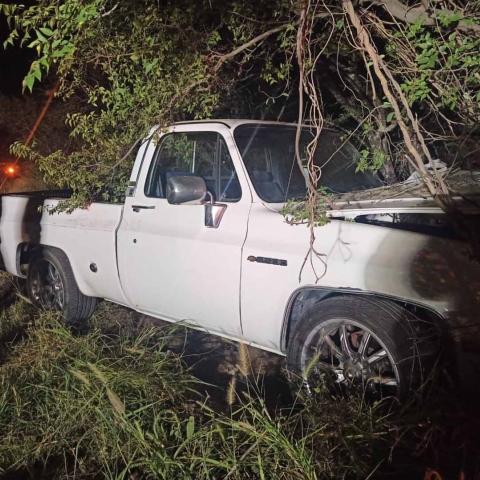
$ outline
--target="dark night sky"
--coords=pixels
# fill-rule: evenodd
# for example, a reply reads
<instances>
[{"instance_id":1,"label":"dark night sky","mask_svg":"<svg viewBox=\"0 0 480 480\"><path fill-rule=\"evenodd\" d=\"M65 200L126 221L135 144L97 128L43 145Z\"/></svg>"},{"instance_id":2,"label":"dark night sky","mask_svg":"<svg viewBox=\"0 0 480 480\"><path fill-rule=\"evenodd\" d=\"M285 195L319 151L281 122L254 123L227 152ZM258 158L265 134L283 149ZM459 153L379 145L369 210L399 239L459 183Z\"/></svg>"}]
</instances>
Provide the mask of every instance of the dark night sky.
<instances>
[{"instance_id":1,"label":"dark night sky","mask_svg":"<svg viewBox=\"0 0 480 480\"><path fill-rule=\"evenodd\" d=\"M22 95L22 81L29 68L29 63L33 57L33 52L15 47L9 47L5 50L2 45L8 34L8 26L5 18L0 14L0 94L11 96L18 96ZM8 129L8 122L2 121L3 125L0 129L0 161L13 160L8 152L10 143L16 138ZM3 114L1 106L0 107L0 115Z\"/></svg>"},{"instance_id":2,"label":"dark night sky","mask_svg":"<svg viewBox=\"0 0 480 480\"><path fill-rule=\"evenodd\" d=\"M9 47L5 50L3 47L3 43L8 34L8 26L4 17L0 15L0 92L9 95L20 95L22 90L21 83L28 69L29 63L33 57L33 53L25 49L21 49L14 47ZM17 3L15 2L4 2L5 3Z\"/></svg>"}]
</instances>

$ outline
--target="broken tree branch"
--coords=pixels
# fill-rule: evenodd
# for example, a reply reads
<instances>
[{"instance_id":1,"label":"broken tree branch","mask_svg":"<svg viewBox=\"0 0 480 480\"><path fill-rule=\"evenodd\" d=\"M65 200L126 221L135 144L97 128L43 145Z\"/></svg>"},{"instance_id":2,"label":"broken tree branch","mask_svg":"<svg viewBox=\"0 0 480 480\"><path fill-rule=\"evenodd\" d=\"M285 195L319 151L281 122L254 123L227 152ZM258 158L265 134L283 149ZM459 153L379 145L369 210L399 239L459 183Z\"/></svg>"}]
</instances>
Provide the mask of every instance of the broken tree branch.
<instances>
[{"instance_id":1,"label":"broken tree branch","mask_svg":"<svg viewBox=\"0 0 480 480\"><path fill-rule=\"evenodd\" d=\"M408 127L403 118L399 104L389 85L389 80L392 80L393 76L371 42L370 37L355 11L351 0L342 0L342 5L357 33L359 48L366 52L372 63L376 75L381 85L384 94L392 106L406 146L413 159L412 163L414 167L419 173L430 193L434 198L438 199L438 193L436 183L440 184L442 194L447 194L448 190L441 178L434 178L432 174L427 169L419 152L415 146L412 138L409 133ZM400 100L404 108L408 113L408 117L410 121L415 120L408 103L402 94ZM413 125L417 138L422 144L422 148L426 147L418 125Z\"/></svg>"}]
</instances>

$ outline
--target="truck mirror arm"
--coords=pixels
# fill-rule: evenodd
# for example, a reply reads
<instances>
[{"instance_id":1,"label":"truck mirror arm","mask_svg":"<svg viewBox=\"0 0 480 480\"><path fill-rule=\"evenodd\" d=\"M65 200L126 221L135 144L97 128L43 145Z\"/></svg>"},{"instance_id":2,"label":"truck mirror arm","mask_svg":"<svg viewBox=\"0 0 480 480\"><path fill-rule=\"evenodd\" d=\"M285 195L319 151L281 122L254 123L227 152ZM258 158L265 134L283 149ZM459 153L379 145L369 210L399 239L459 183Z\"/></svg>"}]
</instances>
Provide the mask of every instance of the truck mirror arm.
<instances>
[{"instance_id":1,"label":"truck mirror arm","mask_svg":"<svg viewBox=\"0 0 480 480\"><path fill-rule=\"evenodd\" d=\"M209 228L218 228L220 224L224 214L227 208L227 205L218 203L214 203L212 195L208 192L210 198L209 202L204 204L205 214L205 226Z\"/></svg>"}]
</instances>

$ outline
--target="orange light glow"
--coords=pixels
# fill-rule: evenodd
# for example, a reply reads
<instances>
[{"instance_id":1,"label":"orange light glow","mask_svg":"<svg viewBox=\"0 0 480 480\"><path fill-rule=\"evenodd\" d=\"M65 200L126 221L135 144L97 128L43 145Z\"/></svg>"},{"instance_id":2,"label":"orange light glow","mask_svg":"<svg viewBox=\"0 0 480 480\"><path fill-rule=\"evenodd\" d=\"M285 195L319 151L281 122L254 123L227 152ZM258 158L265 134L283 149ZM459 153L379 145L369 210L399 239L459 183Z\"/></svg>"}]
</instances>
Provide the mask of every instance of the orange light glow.
<instances>
[{"instance_id":1,"label":"orange light glow","mask_svg":"<svg viewBox=\"0 0 480 480\"><path fill-rule=\"evenodd\" d=\"M6 176L11 177L15 177L18 173L18 169L16 165L9 165L5 167L4 167L3 171Z\"/></svg>"}]
</instances>

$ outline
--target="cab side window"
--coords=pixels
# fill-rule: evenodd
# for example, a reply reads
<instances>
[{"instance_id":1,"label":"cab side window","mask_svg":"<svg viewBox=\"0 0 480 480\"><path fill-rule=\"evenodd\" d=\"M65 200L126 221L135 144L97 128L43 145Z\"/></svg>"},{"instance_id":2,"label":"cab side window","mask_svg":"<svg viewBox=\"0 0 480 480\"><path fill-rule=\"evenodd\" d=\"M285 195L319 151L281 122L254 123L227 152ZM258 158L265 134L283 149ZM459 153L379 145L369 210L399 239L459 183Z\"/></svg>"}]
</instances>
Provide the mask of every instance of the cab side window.
<instances>
[{"instance_id":1,"label":"cab side window","mask_svg":"<svg viewBox=\"0 0 480 480\"><path fill-rule=\"evenodd\" d=\"M241 189L225 140L218 133L210 132L188 132L167 134L162 138L158 147L148 175L145 187L145 194L150 197L165 198L166 186L168 179L173 176L184 175L191 175L200 176L204 179L208 189L216 201L236 202L241 198Z\"/></svg>"}]
</instances>

